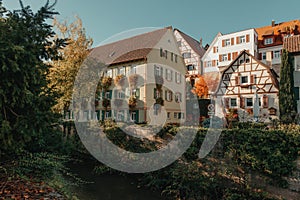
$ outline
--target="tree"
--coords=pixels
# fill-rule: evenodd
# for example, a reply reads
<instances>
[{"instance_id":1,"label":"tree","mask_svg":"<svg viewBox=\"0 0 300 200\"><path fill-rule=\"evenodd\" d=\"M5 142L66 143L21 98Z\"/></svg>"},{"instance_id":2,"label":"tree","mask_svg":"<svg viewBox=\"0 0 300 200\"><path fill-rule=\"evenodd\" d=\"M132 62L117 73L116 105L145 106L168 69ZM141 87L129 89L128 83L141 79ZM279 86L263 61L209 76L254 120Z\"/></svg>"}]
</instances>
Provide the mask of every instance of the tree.
<instances>
[{"instance_id":1,"label":"tree","mask_svg":"<svg viewBox=\"0 0 300 200\"><path fill-rule=\"evenodd\" d=\"M58 13L54 11L54 4L50 6L49 1L35 13L31 10L29 6L25 7L20 0L21 9L17 11L6 11L0 3L1 16L0 25L0 125L0 157L4 156L11 157L25 150L33 152L48 146L49 138L56 136L55 125L57 118L51 111L51 107L55 104L56 93L47 87L48 83L46 77L49 72L49 65L43 61L48 60L54 60L58 58L58 50L66 45L64 39L53 39L54 33L51 25L46 23L46 19L51 19Z\"/></svg>"},{"instance_id":2,"label":"tree","mask_svg":"<svg viewBox=\"0 0 300 200\"><path fill-rule=\"evenodd\" d=\"M198 76L197 80L192 90L193 93L199 97L197 98L207 98L208 96L208 88L206 83L203 77L202 76Z\"/></svg>"},{"instance_id":3,"label":"tree","mask_svg":"<svg viewBox=\"0 0 300 200\"><path fill-rule=\"evenodd\" d=\"M294 80L293 76L294 70L291 57L288 51L284 49L283 48L281 59L280 83L279 90L279 100L280 118L283 123L291 123L296 113L296 102L294 96Z\"/></svg>"},{"instance_id":4,"label":"tree","mask_svg":"<svg viewBox=\"0 0 300 200\"><path fill-rule=\"evenodd\" d=\"M88 54L93 42L92 39L87 37L85 33L85 30L82 25L82 20L78 17L76 17L76 20L68 25L67 21L59 22L54 18L54 27L56 27L60 33L55 36L60 37L67 39L68 43L67 47L60 49L59 53L62 59L56 61L52 61L51 64L53 66L50 70L49 78L50 82L49 86L62 96L57 100L57 104L53 107L56 112L59 112L69 110L70 103L72 96L74 82L79 69L84 60L87 58Z\"/></svg>"}]
</instances>

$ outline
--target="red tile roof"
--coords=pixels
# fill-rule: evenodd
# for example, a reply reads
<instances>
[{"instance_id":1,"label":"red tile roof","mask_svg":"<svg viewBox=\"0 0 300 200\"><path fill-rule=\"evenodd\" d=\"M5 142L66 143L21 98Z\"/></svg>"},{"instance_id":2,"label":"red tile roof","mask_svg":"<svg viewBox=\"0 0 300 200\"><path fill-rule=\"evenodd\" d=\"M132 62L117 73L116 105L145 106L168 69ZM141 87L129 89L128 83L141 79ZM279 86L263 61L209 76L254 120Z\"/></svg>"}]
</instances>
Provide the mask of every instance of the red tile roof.
<instances>
[{"instance_id":1,"label":"red tile roof","mask_svg":"<svg viewBox=\"0 0 300 200\"><path fill-rule=\"evenodd\" d=\"M259 48L265 48L263 47L282 45L283 43L283 36L286 34L291 33L295 35L299 34L300 32L300 21L298 20L291 20L293 21L281 22L283 23L274 24L274 26L271 25L267 26L260 27L255 29L258 34L258 44ZM274 37L274 43L270 45L264 45L263 39L265 38L263 37L269 37L272 36Z\"/></svg>"},{"instance_id":2,"label":"red tile roof","mask_svg":"<svg viewBox=\"0 0 300 200\"><path fill-rule=\"evenodd\" d=\"M208 87L209 91L209 93L214 93L216 90L219 84L220 78L221 77L219 72L207 72L202 75Z\"/></svg>"},{"instance_id":3,"label":"red tile roof","mask_svg":"<svg viewBox=\"0 0 300 200\"><path fill-rule=\"evenodd\" d=\"M292 36L284 39L283 48L287 49L288 51L292 53L299 52L300 52L300 35L294 35L296 36Z\"/></svg>"},{"instance_id":4,"label":"red tile roof","mask_svg":"<svg viewBox=\"0 0 300 200\"><path fill-rule=\"evenodd\" d=\"M96 58L100 62L104 63L108 65L116 64L126 62L139 60L148 58L146 57L155 46L162 38L166 34L168 29L172 29L168 27L142 34L136 36L121 40L108 44L94 48L89 56Z\"/></svg>"},{"instance_id":5,"label":"red tile roof","mask_svg":"<svg viewBox=\"0 0 300 200\"><path fill-rule=\"evenodd\" d=\"M193 50L193 51L201 57L205 54L206 51L205 50L202 46L199 41L196 40L190 36L184 33L178 29L174 29L174 31L177 30L183 38L189 45Z\"/></svg>"}]
</instances>

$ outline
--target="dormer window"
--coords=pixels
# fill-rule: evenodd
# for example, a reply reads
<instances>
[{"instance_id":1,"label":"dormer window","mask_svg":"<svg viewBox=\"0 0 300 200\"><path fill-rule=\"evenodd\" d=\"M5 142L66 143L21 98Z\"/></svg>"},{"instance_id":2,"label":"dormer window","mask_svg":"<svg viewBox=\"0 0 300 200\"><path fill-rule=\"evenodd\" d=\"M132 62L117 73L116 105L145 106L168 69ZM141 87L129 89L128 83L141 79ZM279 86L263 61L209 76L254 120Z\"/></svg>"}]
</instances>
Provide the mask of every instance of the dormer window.
<instances>
[{"instance_id":1,"label":"dormer window","mask_svg":"<svg viewBox=\"0 0 300 200\"><path fill-rule=\"evenodd\" d=\"M273 38L268 38L264 39L264 44L267 45L273 44Z\"/></svg>"}]
</instances>

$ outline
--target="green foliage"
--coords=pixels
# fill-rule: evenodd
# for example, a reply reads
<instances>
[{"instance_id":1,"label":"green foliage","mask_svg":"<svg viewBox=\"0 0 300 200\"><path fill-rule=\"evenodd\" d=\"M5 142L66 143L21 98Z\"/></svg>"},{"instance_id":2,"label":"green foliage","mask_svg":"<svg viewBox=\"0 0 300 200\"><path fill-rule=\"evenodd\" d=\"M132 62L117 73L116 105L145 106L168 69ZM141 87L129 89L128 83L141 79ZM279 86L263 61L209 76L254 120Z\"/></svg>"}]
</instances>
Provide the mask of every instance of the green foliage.
<instances>
[{"instance_id":1,"label":"green foliage","mask_svg":"<svg viewBox=\"0 0 300 200\"><path fill-rule=\"evenodd\" d=\"M54 33L51 25L47 24L45 20L53 18L56 13L53 8L54 5L49 5L49 2L35 13L28 7L24 7L21 2L22 9L17 11L3 13L4 17L0 22L0 117L1 125L0 129L1 133L0 142L2 144L0 148L0 156L10 157L19 153L24 149L31 151L35 151L47 146L47 141L42 136L51 135L57 133L54 128L57 121L57 116L51 112L51 108L55 103L56 93L47 87L48 83L46 76L49 72L49 66L43 61L48 60L54 60L58 58L58 50L65 46L65 39L53 39Z\"/></svg>"},{"instance_id":2,"label":"green foliage","mask_svg":"<svg viewBox=\"0 0 300 200\"><path fill-rule=\"evenodd\" d=\"M296 103L294 95L294 69L292 59L287 50L283 49L281 59L280 83L279 88L279 100L280 120L284 123L289 123L293 122L296 115L297 111Z\"/></svg>"}]
</instances>

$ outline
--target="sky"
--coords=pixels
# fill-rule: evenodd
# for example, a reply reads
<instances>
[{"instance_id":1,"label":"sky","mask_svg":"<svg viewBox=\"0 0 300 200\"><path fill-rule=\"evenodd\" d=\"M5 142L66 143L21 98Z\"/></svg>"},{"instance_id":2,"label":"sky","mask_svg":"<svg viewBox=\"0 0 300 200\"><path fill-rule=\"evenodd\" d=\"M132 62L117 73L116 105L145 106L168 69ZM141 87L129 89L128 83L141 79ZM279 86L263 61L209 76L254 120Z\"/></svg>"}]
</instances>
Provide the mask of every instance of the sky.
<instances>
[{"instance_id":1,"label":"sky","mask_svg":"<svg viewBox=\"0 0 300 200\"><path fill-rule=\"evenodd\" d=\"M210 44L217 33L220 32L224 34L247 29L270 25L273 19L277 23L296 19L300 19L300 0L253 0L249 1L233 0L220 1L214 0L203 1L198 0L136 0L59 0L54 8L61 14L56 17L60 20L66 20L70 21L74 20L74 16L77 15L82 19L84 27L88 36L94 40L94 47L111 37L122 32L134 29L148 27L165 27L170 26L177 28L196 39L203 38L203 45ZM35 10L45 4L46 0L23 0L24 5L30 5ZM19 4L19 0L2 0L4 5L7 9L12 10L20 8Z\"/></svg>"}]
</instances>

